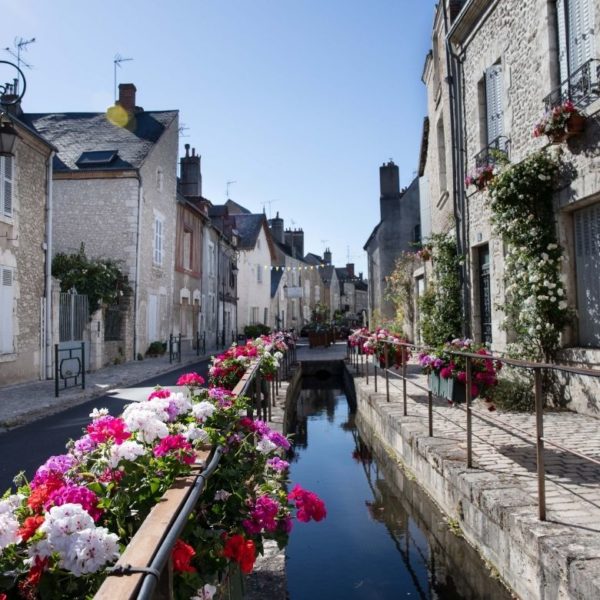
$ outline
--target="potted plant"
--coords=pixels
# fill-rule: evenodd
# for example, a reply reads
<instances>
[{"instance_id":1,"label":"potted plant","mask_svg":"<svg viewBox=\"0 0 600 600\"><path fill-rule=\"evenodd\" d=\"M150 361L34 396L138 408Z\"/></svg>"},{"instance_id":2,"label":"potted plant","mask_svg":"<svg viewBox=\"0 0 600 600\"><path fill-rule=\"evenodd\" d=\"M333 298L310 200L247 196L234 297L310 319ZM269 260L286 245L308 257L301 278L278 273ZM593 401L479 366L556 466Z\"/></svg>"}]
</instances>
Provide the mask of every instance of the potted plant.
<instances>
[{"instance_id":1,"label":"potted plant","mask_svg":"<svg viewBox=\"0 0 600 600\"><path fill-rule=\"evenodd\" d=\"M485 189L494 176L494 167L490 163L477 168L466 176L465 180L465 184L467 187L474 186L479 192Z\"/></svg>"},{"instance_id":2,"label":"potted plant","mask_svg":"<svg viewBox=\"0 0 600 600\"><path fill-rule=\"evenodd\" d=\"M545 134L549 139L551 143L560 143L573 136L583 132L585 125L585 117L575 106L571 100L567 100L561 104L556 105L547 111L539 122L535 125L533 133L534 137L539 137Z\"/></svg>"},{"instance_id":3,"label":"potted plant","mask_svg":"<svg viewBox=\"0 0 600 600\"><path fill-rule=\"evenodd\" d=\"M424 352L418 358L424 373L428 374L430 389L434 394L447 398L449 402L454 403L464 402L466 398L466 390L465 386L467 378L466 369L467 357L453 353L460 352L473 353L481 356L481 358L471 358L471 365L472 380L471 385L471 397L474 399L478 397L490 400L492 389L497 385L498 379L497 375L501 367L501 362L493 360L490 353L483 345L474 343L471 339L456 339L431 352Z\"/></svg>"},{"instance_id":4,"label":"potted plant","mask_svg":"<svg viewBox=\"0 0 600 600\"><path fill-rule=\"evenodd\" d=\"M381 368L400 368L410 357L410 351L405 347L398 345L407 342L405 338L389 331L383 328L377 328L376 332L370 333L363 345L363 349L366 354L374 356L375 364ZM386 347L387 349L387 363L386 360Z\"/></svg>"}]
</instances>

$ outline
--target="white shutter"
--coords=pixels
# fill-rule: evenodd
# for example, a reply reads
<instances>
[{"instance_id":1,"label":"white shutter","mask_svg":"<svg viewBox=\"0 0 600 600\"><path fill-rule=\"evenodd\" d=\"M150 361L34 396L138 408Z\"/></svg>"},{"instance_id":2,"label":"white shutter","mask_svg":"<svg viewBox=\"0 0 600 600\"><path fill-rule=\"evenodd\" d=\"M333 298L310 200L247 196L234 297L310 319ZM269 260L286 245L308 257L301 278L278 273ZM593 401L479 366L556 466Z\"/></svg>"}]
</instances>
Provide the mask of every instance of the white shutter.
<instances>
[{"instance_id":1,"label":"white shutter","mask_svg":"<svg viewBox=\"0 0 600 600\"><path fill-rule=\"evenodd\" d=\"M560 75L560 83L568 79L567 42L565 11L565 3L570 0L556 0L557 27L558 41L558 51Z\"/></svg>"},{"instance_id":2,"label":"white shutter","mask_svg":"<svg viewBox=\"0 0 600 600\"><path fill-rule=\"evenodd\" d=\"M579 340L581 345L596 347L600 346L600 210L600 203L575 212L575 240L579 327Z\"/></svg>"},{"instance_id":3,"label":"white shutter","mask_svg":"<svg viewBox=\"0 0 600 600\"><path fill-rule=\"evenodd\" d=\"M593 57L593 40L594 36L592 12L592 8L590 0L563 0L568 2L568 31L569 53L569 66L570 74L572 74L584 64Z\"/></svg>"},{"instance_id":4,"label":"white shutter","mask_svg":"<svg viewBox=\"0 0 600 600\"><path fill-rule=\"evenodd\" d=\"M0 267L0 354L11 353L14 351L13 339L14 335L13 312L13 270L5 267Z\"/></svg>"},{"instance_id":5,"label":"white shutter","mask_svg":"<svg viewBox=\"0 0 600 600\"><path fill-rule=\"evenodd\" d=\"M13 158L10 156L0 157L0 184L2 189L0 191L1 208L3 216L12 217L13 213L12 188L13 190Z\"/></svg>"},{"instance_id":6,"label":"white shutter","mask_svg":"<svg viewBox=\"0 0 600 600\"><path fill-rule=\"evenodd\" d=\"M503 93L502 76L502 64L497 64L487 69L486 74L485 73L486 89L487 119L487 140L489 144L499 136L503 134L503 108L502 97Z\"/></svg>"}]
</instances>

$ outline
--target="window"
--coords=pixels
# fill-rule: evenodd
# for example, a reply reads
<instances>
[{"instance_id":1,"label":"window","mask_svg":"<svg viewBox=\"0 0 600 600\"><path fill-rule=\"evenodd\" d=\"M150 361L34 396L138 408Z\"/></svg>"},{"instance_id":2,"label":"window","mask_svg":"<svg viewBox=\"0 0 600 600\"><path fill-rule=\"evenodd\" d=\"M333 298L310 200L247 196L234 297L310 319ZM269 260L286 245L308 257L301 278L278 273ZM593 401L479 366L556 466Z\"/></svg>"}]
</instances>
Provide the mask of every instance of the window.
<instances>
[{"instance_id":1,"label":"window","mask_svg":"<svg viewBox=\"0 0 600 600\"><path fill-rule=\"evenodd\" d=\"M263 279L262 275L264 274L262 272L263 270L261 266L262 265L257 265L257 281L258 283L262 283Z\"/></svg>"},{"instance_id":2,"label":"window","mask_svg":"<svg viewBox=\"0 0 600 600\"><path fill-rule=\"evenodd\" d=\"M591 0L556 0L560 77L561 82L566 80L585 63L594 57L594 26Z\"/></svg>"},{"instance_id":3,"label":"window","mask_svg":"<svg viewBox=\"0 0 600 600\"><path fill-rule=\"evenodd\" d=\"M251 324L253 324L253 325L258 323L259 315L259 307L251 307Z\"/></svg>"},{"instance_id":4,"label":"window","mask_svg":"<svg viewBox=\"0 0 600 600\"><path fill-rule=\"evenodd\" d=\"M1 215L9 218L13 216L13 201L12 197L13 183L13 156L6 156L4 157L0 157L0 207Z\"/></svg>"},{"instance_id":5,"label":"window","mask_svg":"<svg viewBox=\"0 0 600 600\"><path fill-rule=\"evenodd\" d=\"M211 277L215 277L216 260L215 247L213 243L209 243L209 274Z\"/></svg>"},{"instance_id":6,"label":"window","mask_svg":"<svg viewBox=\"0 0 600 600\"><path fill-rule=\"evenodd\" d=\"M496 139L504 133L503 112L503 96L502 67L501 63L497 63L486 70L485 77L486 107L486 115L487 145L489 145Z\"/></svg>"},{"instance_id":7,"label":"window","mask_svg":"<svg viewBox=\"0 0 600 600\"><path fill-rule=\"evenodd\" d=\"M0 266L0 354L14 353L13 318L13 288L14 272L11 268Z\"/></svg>"},{"instance_id":8,"label":"window","mask_svg":"<svg viewBox=\"0 0 600 600\"><path fill-rule=\"evenodd\" d=\"M154 227L154 252L153 261L155 265L162 265L164 257L164 222L163 217L155 216Z\"/></svg>"},{"instance_id":9,"label":"window","mask_svg":"<svg viewBox=\"0 0 600 600\"><path fill-rule=\"evenodd\" d=\"M437 125L437 142L438 158L439 180L440 195L447 190L446 171L446 159L445 136L443 119L440 118Z\"/></svg>"},{"instance_id":10,"label":"window","mask_svg":"<svg viewBox=\"0 0 600 600\"><path fill-rule=\"evenodd\" d=\"M264 315L263 322L265 325L268 324L268 309L266 306L264 309Z\"/></svg>"},{"instance_id":11,"label":"window","mask_svg":"<svg viewBox=\"0 0 600 600\"><path fill-rule=\"evenodd\" d=\"M192 270L192 232L185 230L183 234L183 268L186 270Z\"/></svg>"}]
</instances>

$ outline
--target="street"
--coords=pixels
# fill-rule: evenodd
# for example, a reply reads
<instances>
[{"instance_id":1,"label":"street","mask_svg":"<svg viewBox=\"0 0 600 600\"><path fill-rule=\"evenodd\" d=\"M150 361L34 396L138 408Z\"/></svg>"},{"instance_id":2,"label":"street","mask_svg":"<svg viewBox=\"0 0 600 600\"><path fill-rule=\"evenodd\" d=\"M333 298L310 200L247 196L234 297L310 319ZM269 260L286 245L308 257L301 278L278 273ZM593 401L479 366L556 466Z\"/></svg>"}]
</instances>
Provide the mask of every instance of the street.
<instances>
[{"instance_id":1,"label":"street","mask_svg":"<svg viewBox=\"0 0 600 600\"><path fill-rule=\"evenodd\" d=\"M128 388L123 388L114 393L94 398L82 404L15 429L0 434L0 496L11 486L13 477L20 471L24 471L28 478L32 477L38 466L51 456L64 453L66 444L69 439L76 439L81 436L83 428L90 422L89 414L94 407L100 408L107 407L112 415L118 415L127 403L145 399L151 388L157 385L173 386L181 374L194 371L207 378L208 359L200 362L148 379Z\"/></svg>"}]
</instances>

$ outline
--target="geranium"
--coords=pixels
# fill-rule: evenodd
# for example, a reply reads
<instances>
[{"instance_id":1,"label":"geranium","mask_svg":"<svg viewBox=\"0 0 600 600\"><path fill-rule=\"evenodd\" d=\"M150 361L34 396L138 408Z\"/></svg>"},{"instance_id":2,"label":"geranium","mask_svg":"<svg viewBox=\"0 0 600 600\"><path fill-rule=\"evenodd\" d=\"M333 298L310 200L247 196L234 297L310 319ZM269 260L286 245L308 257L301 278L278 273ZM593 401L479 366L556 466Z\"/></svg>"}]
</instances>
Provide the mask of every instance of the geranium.
<instances>
[{"instance_id":1,"label":"geranium","mask_svg":"<svg viewBox=\"0 0 600 600\"><path fill-rule=\"evenodd\" d=\"M465 177L465 186L473 186L480 191L486 188L488 184L495 175L495 166L490 164L484 164L486 165L479 166Z\"/></svg>"},{"instance_id":2,"label":"geranium","mask_svg":"<svg viewBox=\"0 0 600 600\"><path fill-rule=\"evenodd\" d=\"M99 418L95 420L87 426L87 431L91 440L96 443L103 443L111 439L116 444L120 444L131 437L131 433L126 428L126 424L122 419L107 415Z\"/></svg>"},{"instance_id":3,"label":"geranium","mask_svg":"<svg viewBox=\"0 0 600 600\"><path fill-rule=\"evenodd\" d=\"M66 484L51 493L44 506L47 510L51 506L59 506L67 504L79 504L96 522L102 516L103 512L98 506L99 500L96 494L84 486L70 484Z\"/></svg>"},{"instance_id":4,"label":"geranium","mask_svg":"<svg viewBox=\"0 0 600 600\"><path fill-rule=\"evenodd\" d=\"M395 334L384 328L377 328L374 332L370 332L361 335L362 343L362 348L365 354L375 356L381 368L392 367L398 368L410 358L410 350L406 347L401 346L408 341L402 336ZM386 351L387 353L387 365L386 362Z\"/></svg>"},{"instance_id":5,"label":"geranium","mask_svg":"<svg viewBox=\"0 0 600 600\"><path fill-rule=\"evenodd\" d=\"M252 572L256 556L256 548L253 540L247 539L242 534L236 534L231 536L225 536L224 541L223 556L238 563L243 574L248 574Z\"/></svg>"},{"instance_id":6,"label":"geranium","mask_svg":"<svg viewBox=\"0 0 600 600\"><path fill-rule=\"evenodd\" d=\"M63 454L65 455L52 456L42 465L37 469L31 484L32 489L40 485L45 483L50 479L58 477L62 480L64 475L78 462L73 455Z\"/></svg>"},{"instance_id":7,"label":"geranium","mask_svg":"<svg viewBox=\"0 0 600 600\"><path fill-rule=\"evenodd\" d=\"M194 372L190 372L181 376L177 381L176 385L178 386L199 387L204 385L205 381L203 377L198 374Z\"/></svg>"},{"instance_id":8,"label":"geranium","mask_svg":"<svg viewBox=\"0 0 600 600\"><path fill-rule=\"evenodd\" d=\"M544 115L534 127L533 136L538 137L542 135L546 135L550 136L563 133L566 129L570 119L575 115L582 116L571 100L567 100L562 103L548 109Z\"/></svg>"},{"instance_id":9,"label":"geranium","mask_svg":"<svg viewBox=\"0 0 600 600\"><path fill-rule=\"evenodd\" d=\"M34 535L39 527L44 523L45 517L41 515L34 515L36 516L27 517L24 522L22 526L18 529L18 534L22 540L26 542L28 540Z\"/></svg>"},{"instance_id":10,"label":"geranium","mask_svg":"<svg viewBox=\"0 0 600 600\"><path fill-rule=\"evenodd\" d=\"M196 554L195 550L188 544L181 539L178 539L175 543L171 555L174 570L178 572L196 572L196 568L190 564L192 559Z\"/></svg>"},{"instance_id":11,"label":"geranium","mask_svg":"<svg viewBox=\"0 0 600 600\"><path fill-rule=\"evenodd\" d=\"M242 523L247 532L254 535L258 534L264 531L271 532L276 531L278 527L277 516L280 509L280 505L277 501L266 495L262 495L257 498L251 508L249 519L245 519Z\"/></svg>"},{"instance_id":12,"label":"geranium","mask_svg":"<svg viewBox=\"0 0 600 600\"><path fill-rule=\"evenodd\" d=\"M311 520L320 521L325 518L327 513L324 502L314 493L304 489L300 485L296 484L292 491L288 495L288 499L296 504L297 511L296 516L299 521L306 522Z\"/></svg>"},{"instance_id":13,"label":"geranium","mask_svg":"<svg viewBox=\"0 0 600 600\"><path fill-rule=\"evenodd\" d=\"M154 448L153 452L155 457L171 456L175 458L180 462L186 464L193 464L195 461L195 456L191 445L182 434L177 434L175 435L169 435L162 439Z\"/></svg>"}]
</instances>

